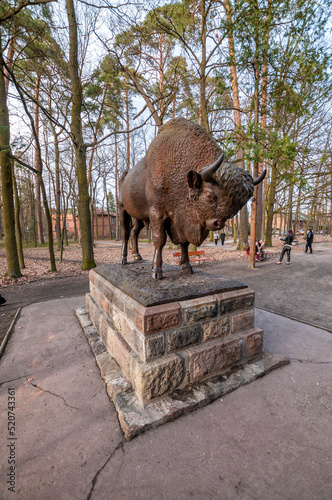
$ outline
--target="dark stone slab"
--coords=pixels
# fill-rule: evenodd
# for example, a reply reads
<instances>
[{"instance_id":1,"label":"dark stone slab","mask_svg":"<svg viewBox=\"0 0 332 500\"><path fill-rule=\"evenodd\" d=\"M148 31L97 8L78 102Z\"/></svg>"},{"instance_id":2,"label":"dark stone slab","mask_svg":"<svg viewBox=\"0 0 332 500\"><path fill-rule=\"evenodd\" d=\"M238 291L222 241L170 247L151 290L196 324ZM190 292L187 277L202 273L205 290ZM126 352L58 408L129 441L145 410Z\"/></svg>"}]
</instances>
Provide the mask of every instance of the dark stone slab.
<instances>
[{"instance_id":1,"label":"dark stone slab","mask_svg":"<svg viewBox=\"0 0 332 500\"><path fill-rule=\"evenodd\" d=\"M198 271L190 275L183 274L182 269L177 266L163 264L163 269L164 279L160 280L155 280L151 278L151 262L147 261L140 261L123 266L119 264L102 264L93 270L139 303L146 307L154 306L175 301L181 301L206 296L211 294L225 292L246 288L248 286L238 281L213 275Z\"/></svg>"}]
</instances>

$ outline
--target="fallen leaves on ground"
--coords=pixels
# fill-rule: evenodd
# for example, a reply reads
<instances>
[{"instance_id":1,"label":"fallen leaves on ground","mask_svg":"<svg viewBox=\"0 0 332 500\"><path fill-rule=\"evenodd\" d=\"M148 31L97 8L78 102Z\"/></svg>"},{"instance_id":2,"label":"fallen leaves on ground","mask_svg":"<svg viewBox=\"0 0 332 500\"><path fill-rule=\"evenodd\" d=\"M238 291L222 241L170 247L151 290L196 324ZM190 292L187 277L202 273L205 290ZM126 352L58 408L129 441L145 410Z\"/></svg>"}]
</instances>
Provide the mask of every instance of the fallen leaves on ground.
<instances>
[{"instance_id":1,"label":"fallen leaves on ground","mask_svg":"<svg viewBox=\"0 0 332 500\"><path fill-rule=\"evenodd\" d=\"M6 272L6 267L5 248L0 248L0 287L10 286L16 284L22 284L48 277L71 276L86 273L88 272L81 269L81 263L82 253L81 246L77 244L72 244L68 247L66 247L63 256L63 262L59 265L59 251L55 252L57 272L51 272L50 268L48 248L29 248L24 250L24 255L26 268L22 270L23 277L14 279L5 276ZM245 251L237 250L235 245L231 242L227 242L222 248L219 241L216 247L203 245L200 249L204 250L206 255L210 260L204 263L201 267L207 267L211 266L213 262L238 262L247 260L248 256ZM94 249L94 254L96 263L116 263L120 262L121 249L121 242L108 241L98 241ZM140 243L140 252L144 260L152 260L154 251L153 244ZM170 264L179 264L173 256L175 250L166 245L163 251L163 262ZM274 258L281 250L283 244L277 236L273 240L273 247L268 249L268 253ZM332 237L315 235L314 243L319 241L326 242L332 242ZM303 246L293 246L292 251L299 251L303 252ZM128 260L131 261L131 253L129 250ZM305 243L302 239L298 243Z\"/></svg>"}]
</instances>

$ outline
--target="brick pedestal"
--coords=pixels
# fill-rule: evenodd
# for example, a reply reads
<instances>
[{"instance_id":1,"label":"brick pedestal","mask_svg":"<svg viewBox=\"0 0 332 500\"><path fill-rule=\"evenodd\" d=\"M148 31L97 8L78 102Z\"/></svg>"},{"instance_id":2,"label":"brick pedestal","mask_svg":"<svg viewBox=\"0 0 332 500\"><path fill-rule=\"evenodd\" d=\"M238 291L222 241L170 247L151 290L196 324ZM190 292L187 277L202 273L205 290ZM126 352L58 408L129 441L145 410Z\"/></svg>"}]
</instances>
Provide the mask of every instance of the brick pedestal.
<instances>
[{"instance_id":1,"label":"brick pedestal","mask_svg":"<svg viewBox=\"0 0 332 500\"><path fill-rule=\"evenodd\" d=\"M123 280L132 284L130 297L127 291L120 290L121 285L110 267L101 266L90 272L90 292L87 296L86 305L90 317L106 346L108 353L116 360L129 383L133 386L140 401L144 403L175 390L184 388L230 371L236 366L242 365L261 356L263 347L263 331L254 327L254 294L245 284L200 273L187 277L183 277L177 270L182 296L177 293L177 299L173 301L164 296L165 303L153 304L163 300L152 293L146 298L142 299L140 289L146 268L142 264L123 269ZM203 296L196 297L203 291L196 286L203 280L207 281ZM151 278L146 275L146 286L149 287ZM173 283L166 284L167 292ZM165 283L159 282L161 286L165 287Z\"/></svg>"},{"instance_id":2,"label":"brick pedestal","mask_svg":"<svg viewBox=\"0 0 332 500\"><path fill-rule=\"evenodd\" d=\"M183 275L177 266L165 266L165 278L159 282L151 279L151 263L141 262L125 266L115 265L101 265L90 272L90 292L86 297L86 308L78 309L76 313L94 354L109 395L113 401L126 439L130 439L139 433L173 419L185 413L208 403L288 362L284 356L263 353L263 331L254 326L254 294L244 283L198 272L192 275Z\"/></svg>"}]
</instances>

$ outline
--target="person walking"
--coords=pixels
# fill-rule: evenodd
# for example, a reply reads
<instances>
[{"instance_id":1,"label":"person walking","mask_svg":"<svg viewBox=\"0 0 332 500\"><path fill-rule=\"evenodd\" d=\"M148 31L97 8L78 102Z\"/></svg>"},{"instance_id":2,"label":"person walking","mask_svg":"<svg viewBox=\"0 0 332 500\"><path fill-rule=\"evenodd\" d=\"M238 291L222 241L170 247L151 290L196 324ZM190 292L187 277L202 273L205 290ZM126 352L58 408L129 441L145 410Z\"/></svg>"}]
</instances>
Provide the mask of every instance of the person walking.
<instances>
[{"instance_id":1,"label":"person walking","mask_svg":"<svg viewBox=\"0 0 332 500\"><path fill-rule=\"evenodd\" d=\"M309 229L307 233L306 240L306 245L305 252L303 253L307 253L308 249L310 250L310 254L312 254L312 244L314 236L313 233L312 229Z\"/></svg>"},{"instance_id":2,"label":"person walking","mask_svg":"<svg viewBox=\"0 0 332 500\"><path fill-rule=\"evenodd\" d=\"M291 264L290 263L290 255L292 247L293 235L293 234L292 230L289 230L287 235L283 238L279 237L281 241L284 241L284 245L280 255L279 260L276 264L281 264L282 260L286 252L287 254L287 265Z\"/></svg>"},{"instance_id":3,"label":"person walking","mask_svg":"<svg viewBox=\"0 0 332 500\"><path fill-rule=\"evenodd\" d=\"M214 231L214 236L215 246L217 246L217 244L219 236L218 231Z\"/></svg>"},{"instance_id":4,"label":"person walking","mask_svg":"<svg viewBox=\"0 0 332 500\"><path fill-rule=\"evenodd\" d=\"M225 232L222 231L220 235L221 243L222 247L224 245L225 239Z\"/></svg>"}]
</instances>

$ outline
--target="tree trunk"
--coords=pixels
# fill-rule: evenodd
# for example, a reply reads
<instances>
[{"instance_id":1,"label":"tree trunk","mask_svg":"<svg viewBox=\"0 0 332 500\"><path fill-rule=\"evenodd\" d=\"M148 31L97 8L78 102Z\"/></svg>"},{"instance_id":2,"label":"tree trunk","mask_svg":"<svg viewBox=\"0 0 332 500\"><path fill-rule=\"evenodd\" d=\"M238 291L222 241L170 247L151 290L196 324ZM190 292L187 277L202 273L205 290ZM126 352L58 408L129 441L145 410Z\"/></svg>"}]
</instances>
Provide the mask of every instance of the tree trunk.
<instances>
[{"instance_id":1,"label":"tree trunk","mask_svg":"<svg viewBox=\"0 0 332 500\"><path fill-rule=\"evenodd\" d=\"M271 179L268 192L267 209L266 223L266 227L265 246L268 247L272 247L272 229L274 212L274 208L276 188L276 180L277 176L276 165L272 163L271 168ZM276 231L276 226L275 229Z\"/></svg>"},{"instance_id":2,"label":"tree trunk","mask_svg":"<svg viewBox=\"0 0 332 500\"><path fill-rule=\"evenodd\" d=\"M83 141L81 117L82 99L82 91L78 68L78 53L77 30L77 24L74 7L73 0L66 0L66 6L69 24L69 37L70 41L69 56L69 61L72 92L72 110L71 133L75 151L76 161L76 174L78 183L79 203L79 215L82 250L82 270L90 269L96 266L94 259L91 229L91 220L89 206L89 196L86 167L86 147Z\"/></svg>"},{"instance_id":3,"label":"tree trunk","mask_svg":"<svg viewBox=\"0 0 332 500\"><path fill-rule=\"evenodd\" d=\"M14 20L13 22L13 26L11 38L9 44L9 46L6 59L6 63L7 69L6 67L4 71L5 75L5 92L7 96L8 94L9 85L10 81L9 76L9 71L11 70L13 63L16 45L16 41L18 34L18 29L16 24Z\"/></svg>"},{"instance_id":4,"label":"tree trunk","mask_svg":"<svg viewBox=\"0 0 332 500\"><path fill-rule=\"evenodd\" d=\"M2 192L3 214L3 223L5 239L5 244L7 268L7 275L14 278L23 276L21 275L15 232L15 214L13 194L12 169L12 161L9 155L10 153L10 128L7 103L5 84L5 78L3 73L3 69L2 59L0 59L0 149L0 158L1 174ZM2 50L1 43L1 34L0 37L0 51Z\"/></svg>"},{"instance_id":5,"label":"tree trunk","mask_svg":"<svg viewBox=\"0 0 332 500\"><path fill-rule=\"evenodd\" d=\"M53 133L54 140L55 160L55 208L55 226L57 241L58 250L60 250L61 244L61 227L60 223L61 209L61 198L60 175L59 151L58 137L55 128L55 127L51 125Z\"/></svg>"},{"instance_id":6,"label":"tree trunk","mask_svg":"<svg viewBox=\"0 0 332 500\"><path fill-rule=\"evenodd\" d=\"M235 50L232 26L232 20L229 0L225 0L225 8L228 27L228 41L230 60L230 66L234 115L234 120L236 129L235 132L237 147L237 165L242 168L244 168L244 159L243 150L241 144L242 139L241 136L241 119L237 72L235 57ZM247 204L240 210L239 236L237 249L241 249L248 246L248 215Z\"/></svg>"},{"instance_id":7,"label":"tree trunk","mask_svg":"<svg viewBox=\"0 0 332 500\"><path fill-rule=\"evenodd\" d=\"M129 109L128 92L128 88L126 87L125 93L126 97L125 101L126 105L126 167L129 171L130 167L130 144L129 125Z\"/></svg>"},{"instance_id":8,"label":"tree trunk","mask_svg":"<svg viewBox=\"0 0 332 500\"><path fill-rule=\"evenodd\" d=\"M268 52L270 29L272 0L268 1L266 20L266 30L264 38L263 58L262 77L262 85L261 108L261 132L263 135L262 139L264 143L264 134L266 129L267 113L267 89L268 81L267 77L268 67ZM261 183L258 185L257 196L257 226L256 231L257 239L261 239L263 223L263 204L264 188L265 184ZM260 174L263 170L264 166L264 162L260 161L258 167L258 173Z\"/></svg>"},{"instance_id":9,"label":"tree trunk","mask_svg":"<svg viewBox=\"0 0 332 500\"><path fill-rule=\"evenodd\" d=\"M43 226L42 219L41 194L39 179L39 175L36 175L36 210L37 220L38 238L39 244L44 244ZM35 87L35 127L36 135L39 141L39 108L38 101L39 101L40 83L41 77L38 73L37 75ZM42 166L39 155L37 141L35 141L35 168L38 172L42 173Z\"/></svg>"},{"instance_id":10,"label":"tree trunk","mask_svg":"<svg viewBox=\"0 0 332 500\"><path fill-rule=\"evenodd\" d=\"M14 169L14 164L12 164L13 187L14 188L15 210L15 226L17 245L20 268L22 269L25 268L24 256L23 251L22 237L20 219L20 202L16 179Z\"/></svg>"},{"instance_id":11,"label":"tree trunk","mask_svg":"<svg viewBox=\"0 0 332 500\"><path fill-rule=\"evenodd\" d=\"M116 213L116 241L120 240L119 239L119 218L118 197L118 165L117 144L117 135L115 132L114 137L115 142L114 146L114 150L115 180L115 193Z\"/></svg>"},{"instance_id":12,"label":"tree trunk","mask_svg":"<svg viewBox=\"0 0 332 500\"><path fill-rule=\"evenodd\" d=\"M258 133L259 107L259 95L258 88L259 82L258 59L257 56L254 62L255 68L255 82L254 105L254 146L256 150L254 156L254 178L258 177L258 167L259 163L258 158L258 147L259 137ZM249 268L255 268L256 255L257 225L257 204L258 186L255 186L252 201L251 225L250 236L250 245L249 264ZM258 45L256 44L256 50Z\"/></svg>"},{"instance_id":13,"label":"tree trunk","mask_svg":"<svg viewBox=\"0 0 332 500\"><path fill-rule=\"evenodd\" d=\"M200 111L199 122L208 132L209 128L208 123L208 118L206 96L206 46L207 40L206 23L205 0L201 0L201 39L202 57L200 65Z\"/></svg>"}]
</instances>

